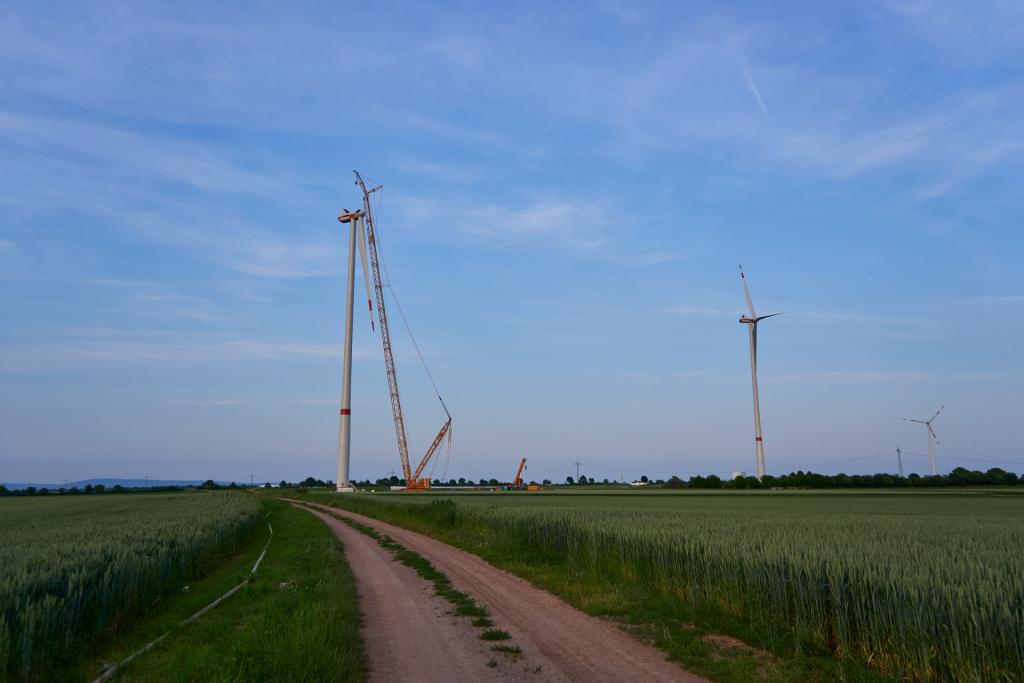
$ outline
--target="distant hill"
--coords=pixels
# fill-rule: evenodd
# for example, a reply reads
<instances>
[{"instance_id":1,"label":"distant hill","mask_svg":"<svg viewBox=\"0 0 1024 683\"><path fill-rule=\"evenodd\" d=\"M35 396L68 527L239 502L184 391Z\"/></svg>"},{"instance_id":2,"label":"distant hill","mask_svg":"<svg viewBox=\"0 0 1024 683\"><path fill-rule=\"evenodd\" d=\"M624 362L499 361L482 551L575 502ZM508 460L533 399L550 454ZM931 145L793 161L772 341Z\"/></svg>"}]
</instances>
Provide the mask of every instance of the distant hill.
<instances>
[{"instance_id":1,"label":"distant hill","mask_svg":"<svg viewBox=\"0 0 1024 683\"><path fill-rule=\"evenodd\" d=\"M138 488L168 486L200 486L205 480L179 480L97 478L63 483L14 483L0 482L10 490L20 490L30 487L54 489L64 488L68 489L75 487L82 489L88 485L95 486L99 484L108 488L118 485L127 488ZM217 481L221 485L226 485L231 482Z\"/></svg>"}]
</instances>

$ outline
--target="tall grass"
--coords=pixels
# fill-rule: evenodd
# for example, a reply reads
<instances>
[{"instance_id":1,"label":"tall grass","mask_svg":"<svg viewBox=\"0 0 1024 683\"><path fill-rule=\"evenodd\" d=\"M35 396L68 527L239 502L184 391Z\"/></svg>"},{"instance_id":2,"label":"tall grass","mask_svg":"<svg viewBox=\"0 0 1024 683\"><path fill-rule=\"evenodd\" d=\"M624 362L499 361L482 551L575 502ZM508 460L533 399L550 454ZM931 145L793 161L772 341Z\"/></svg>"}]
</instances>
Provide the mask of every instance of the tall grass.
<instances>
[{"instance_id":1,"label":"tall grass","mask_svg":"<svg viewBox=\"0 0 1024 683\"><path fill-rule=\"evenodd\" d=\"M258 519L259 504L249 495L231 492L28 498L0 500L0 671L10 677L29 678L61 658L83 638L117 627L123 619L154 603L165 591L176 588L202 571L206 559L237 544Z\"/></svg>"},{"instance_id":2,"label":"tall grass","mask_svg":"<svg viewBox=\"0 0 1024 683\"><path fill-rule=\"evenodd\" d=\"M785 633L787 641L852 657L885 674L912 680L1024 681L1024 499L991 501L956 496L938 500L827 497L780 502L760 496L690 497L683 503L652 504L648 496L636 507L628 497L613 496L577 503L540 496L461 497L467 504L439 500L359 504L367 513L417 519L436 528L458 526L501 546L514 560L528 563L556 557L578 575L637 582L665 596L724 611L773 633Z\"/></svg>"}]
</instances>

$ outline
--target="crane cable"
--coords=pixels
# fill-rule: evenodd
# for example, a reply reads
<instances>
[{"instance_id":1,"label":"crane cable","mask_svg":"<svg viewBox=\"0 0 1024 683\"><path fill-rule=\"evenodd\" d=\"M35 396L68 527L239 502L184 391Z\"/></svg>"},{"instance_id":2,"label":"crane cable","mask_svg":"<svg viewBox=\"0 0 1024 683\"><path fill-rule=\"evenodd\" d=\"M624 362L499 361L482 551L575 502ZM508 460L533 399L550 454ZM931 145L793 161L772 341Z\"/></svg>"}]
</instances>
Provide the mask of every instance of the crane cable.
<instances>
[{"instance_id":1,"label":"crane cable","mask_svg":"<svg viewBox=\"0 0 1024 683\"><path fill-rule=\"evenodd\" d=\"M389 289L401 319L436 395L451 423L452 417L441 395L427 363L414 336L394 289L390 283L390 278L388 274L389 283L385 286ZM446 453L442 469L441 480L446 476L452 453L452 429L450 425L446 437ZM429 478L433 479L438 462L436 458L432 464ZM381 261L387 276L387 268L382 257Z\"/></svg>"},{"instance_id":2,"label":"crane cable","mask_svg":"<svg viewBox=\"0 0 1024 683\"><path fill-rule=\"evenodd\" d=\"M409 324L391 281L379 234L379 231L376 238L380 261L387 283L381 285L388 289L399 313L405 329L411 340L418 357L426 373L434 391L449 420L451 416L437 386ZM376 199L377 203L375 214L380 215L382 199L382 190Z\"/></svg>"},{"instance_id":3,"label":"crane cable","mask_svg":"<svg viewBox=\"0 0 1024 683\"><path fill-rule=\"evenodd\" d=\"M392 285L390 283L385 285L390 291L394 302L409 336L436 395L449 419L451 416L435 382L433 377L409 325L406 317ZM385 272L387 270L385 264Z\"/></svg>"}]
</instances>

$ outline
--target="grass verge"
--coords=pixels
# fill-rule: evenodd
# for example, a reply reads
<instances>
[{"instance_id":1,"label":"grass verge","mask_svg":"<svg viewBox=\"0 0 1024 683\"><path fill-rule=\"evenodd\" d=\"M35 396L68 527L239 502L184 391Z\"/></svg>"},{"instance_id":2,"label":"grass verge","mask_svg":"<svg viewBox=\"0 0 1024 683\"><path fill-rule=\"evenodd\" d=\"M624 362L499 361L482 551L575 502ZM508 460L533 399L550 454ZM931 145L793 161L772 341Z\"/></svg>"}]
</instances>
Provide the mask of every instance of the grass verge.
<instances>
[{"instance_id":1,"label":"grass verge","mask_svg":"<svg viewBox=\"0 0 1024 683\"><path fill-rule=\"evenodd\" d=\"M244 578L267 539L266 526L238 554L184 592L167 600L151 617L131 630L115 648L81 667L81 679L91 680L104 662L119 661L168 629L173 632L157 648L129 664L113 679L129 681L279 681L306 680L329 681L364 681L367 675L359 631L359 612L354 579L346 562L341 544L320 521L280 501L264 499L262 503L274 527L274 536L265 557L251 583L193 624L178 629L177 624Z\"/></svg>"}]
</instances>

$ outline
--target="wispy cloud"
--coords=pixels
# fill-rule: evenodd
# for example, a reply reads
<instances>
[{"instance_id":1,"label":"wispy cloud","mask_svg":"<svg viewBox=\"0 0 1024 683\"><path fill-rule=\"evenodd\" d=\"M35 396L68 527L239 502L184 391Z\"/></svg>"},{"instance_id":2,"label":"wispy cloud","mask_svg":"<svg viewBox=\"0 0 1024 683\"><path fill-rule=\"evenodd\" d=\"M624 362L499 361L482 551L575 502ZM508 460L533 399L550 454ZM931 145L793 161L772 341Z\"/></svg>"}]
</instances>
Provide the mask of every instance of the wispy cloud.
<instances>
[{"instance_id":1,"label":"wispy cloud","mask_svg":"<svg viewBox=\"0 0 1024 683\"><path fill-rule=\"evenodd\" d=\"M24 345L11 345L0 349L0 371L10 373L43 371L69 367L83 363L134 363L180 364L216 362L296 361L338 358L341 352L338 344L321 344L290 340L270 341L251 339L233 339L218 341L171 341L103 339Z\"/></svg>"},{"instance_id":2,"label":"wispy cloud","mask_svg":"<svg viewBox=\"0 0 1024 683\"><path fill-rule=\"evenodd\" d=\"M878 314L843 311L829 311L801 310L797 309L785 312L786 318L806 319L841 322L862 323L885 325L905 325L926 323L927 319L916 314L898 315Z\"/></svg>"},{"instance_id":3,"label":"wispy cloud","mask_svg":"<svg viewBox=\"0 0 1024 683\"><path fill-rule=\"evenodd\" d=\"M685 252L676 248L665 248L648 238L626 233L623 228L623 209L604 199L559 197L548 199L532 200L519 204L510 201L505 203L411 198L399 200L399 222L409 225L423 224L425 217L442 230L442 238L476 246L484 246L497 249L527 247L533 249L558 251L596 258L607 258L636 267L650 267L686 258Z\"/></svg>"},{"instance_id":4,"label":"wispy cloud","mask_svg":"<svg viewBox=\"0 0 1024 683\"><path fill-rule=\"evenodd\" d=\"M691 34L657 51L648 51L646 61L593 67L574 64L556 67L550 81L552 90L573 82L566 98L553 91L546 94L583 120L599 122L608 139L606 154L617 159L665 154L666 150L689 151L711 143L717 153L740 159L745 165L797 172L811 170L839 180L894 168L914 171L922 186L918 193L923 199L941 194L1020 152L1024 130L1024 105L1017 84L1003 87L988 80L954 92L937 87L910 102L893 102L893 92L908 87L892 74L851 75L808 60L795 59L773 46L781 37L777 25L753 22L740 27L720 20L707 25L698 23ZM616 107L605 106L607 92L619 93Z\"/></svg>"},{"instance_id":5,"label":"wispy cloud","mask_svg":"<svg viewBox=\"0 0 1024 683\"><path fill-rule=\"evenodd\" d=\"M212 261L246 275L277 279L329 274L339 270L338 246L331 232L329 213L313 229L288 215L306 216L310 202L321 207L322 200L313 201L304 186L312 179L299 180L285 171L258 168L266 163L247 163L239 150L150 132L144 134L106 125L0 112L0 142L9 141L11 152L0 164L0 170L9 180L0 191L0 202L40 216L57 209L85 214L105 228L118 228L130 237L169 247L201 260ZM266 218L239 205L231 195L252 195L250 203L273 196L277 212ZM178 188L167 188L166 181L188 186L202 194L182 197Z\"/></svg>"},{"instance_id":6,"label":"wispy cloud","mask_svg":"<svg viewBox=\"0 0 1024 683\"><path fill-rule=\"evenodd\" d=\"M466 35L451 35L430 40L418 50L420 57L438 57L447 62L465 68L479 67L481 60L481 55L485 47L479 38Z\"/></svg>"},{"instance_id":7,"label":"wispy cloud","mask_svg":"<svg viewBox=\"0 0 1024 683\"><path fill-rule=\"evenodd\" d=\"M36 140L125 167L134 168L165 179L182 183L203 191L250 194L277 194L295 185L277 172L256 172L231 161L212 146L199 144L189 139L173 139L163 135L141 134L107 125L0 111L0 134L17 136L21 141Z\"/></svg>"},{"instance_id":8,"label":"wispy cloud","mask_svg":"<svg viewBox=\"0 0 1024 683\"><path fill-rule=\"evenodd\" d=\"M793 382L832 381L857 384L906 384L926 382L1018 381L1021 376L1020 372L1011 370L1003 372L933 372L882 370L845 370L845 369L782 373L763 373L763 378L767 381Z\"/></svg>"},{"instance_id":9,"label":"wispy cloud","mask_svg":"<svg viewBox=\"0 0 1024 683\"><path fill-rule=\"evenodd\" d=\"M739 312L739 308L732 310L724 308L705 307L688 305L678 305L666 309L667 313L684 316L732 317L738 316Z\"/></svg>"},{"instance_id":10,"label":"wispy cloud","mask_svg":"<svg viewBox=\"0 0 1024 683\"><path fill-rule=\"evenodd\" d=\"M604 202L569 199L540 200L519 205L489 203L447 202L430 199L401 199L400 212L406 222L422 222L425 217L431 217L434 224L450 227L462 240L502 247L527 245L539 247L556 247L579 252L595 252L610 245L607 232L613 221L614 212Z\"/></svg>"},{"instance_id":11,"label":"wispy cloud","mask_svg":"<svg viewBox=\"0 0 1024 683\"><path fill-rule=\"evenodd\" d=\"M234 271L261 278L286 279L328 275L340 271L342 264L340 256L341 248L337 235L331 233L334 223L326 217L317 228L283 226L279 228L254 226L245 222L245 217L220 204L200 203L182 206L169 202L163 211L144 210L133 205L120 205L118 197L111 197L106 201L93 205L92 210L111 225L118 226L131 236L181 251L197 259L214 262Z\"/></svg>"},{"instance_id":12,"label":"wispy cloud","mask_svg":"<svg viewBox=\"0 0 1024 683\"><path fill-rule=\"evenodd\" d=\"M103 288L115 290L121 300L134 311L149 317L159 317L162 321L171 318L199 321L212 321L226 319L226 313L208 297L184 294L163 283L150 280L105 278L95 278L88 282Z\"/></svg>"},{"instance_id":13,"label":"wispy cloud","mask_svg":"<svg viewBox=\"0 0 1024 683\"><path fill-rule=\"evenodd\" d=\"M643 18L643 14L638 8L637 3L624 0L592 0L593 4L597 9L601 13L626 23L631 24L638 22Z\"/></svg>"},{"instance_id":14,"label":"wispy cloud","mask_svg":"<svg viewBox=\"0 0 1024 683\"><path fill-rule=\"evenodd\" d=\"M999 296L989 296L979 297L974 300L980 303L993 304L1015 304L1024 303L1024 295L1001 295Z\"/></svg>"},{"instance_id":15,"label":"wispy cloud","mask_svg":"<svg viewBox=\"0 0 1024 683\"><path fill-rule=\"evenodd\" d=\"M393 162L397 170L412 175L423 176L441 180L447 183L456 183L463 184L470 183L480 178L480 171L467 166L441 162L434 160L422 159L407 155L402 155Z\"/></svg>"}]
</instances>

